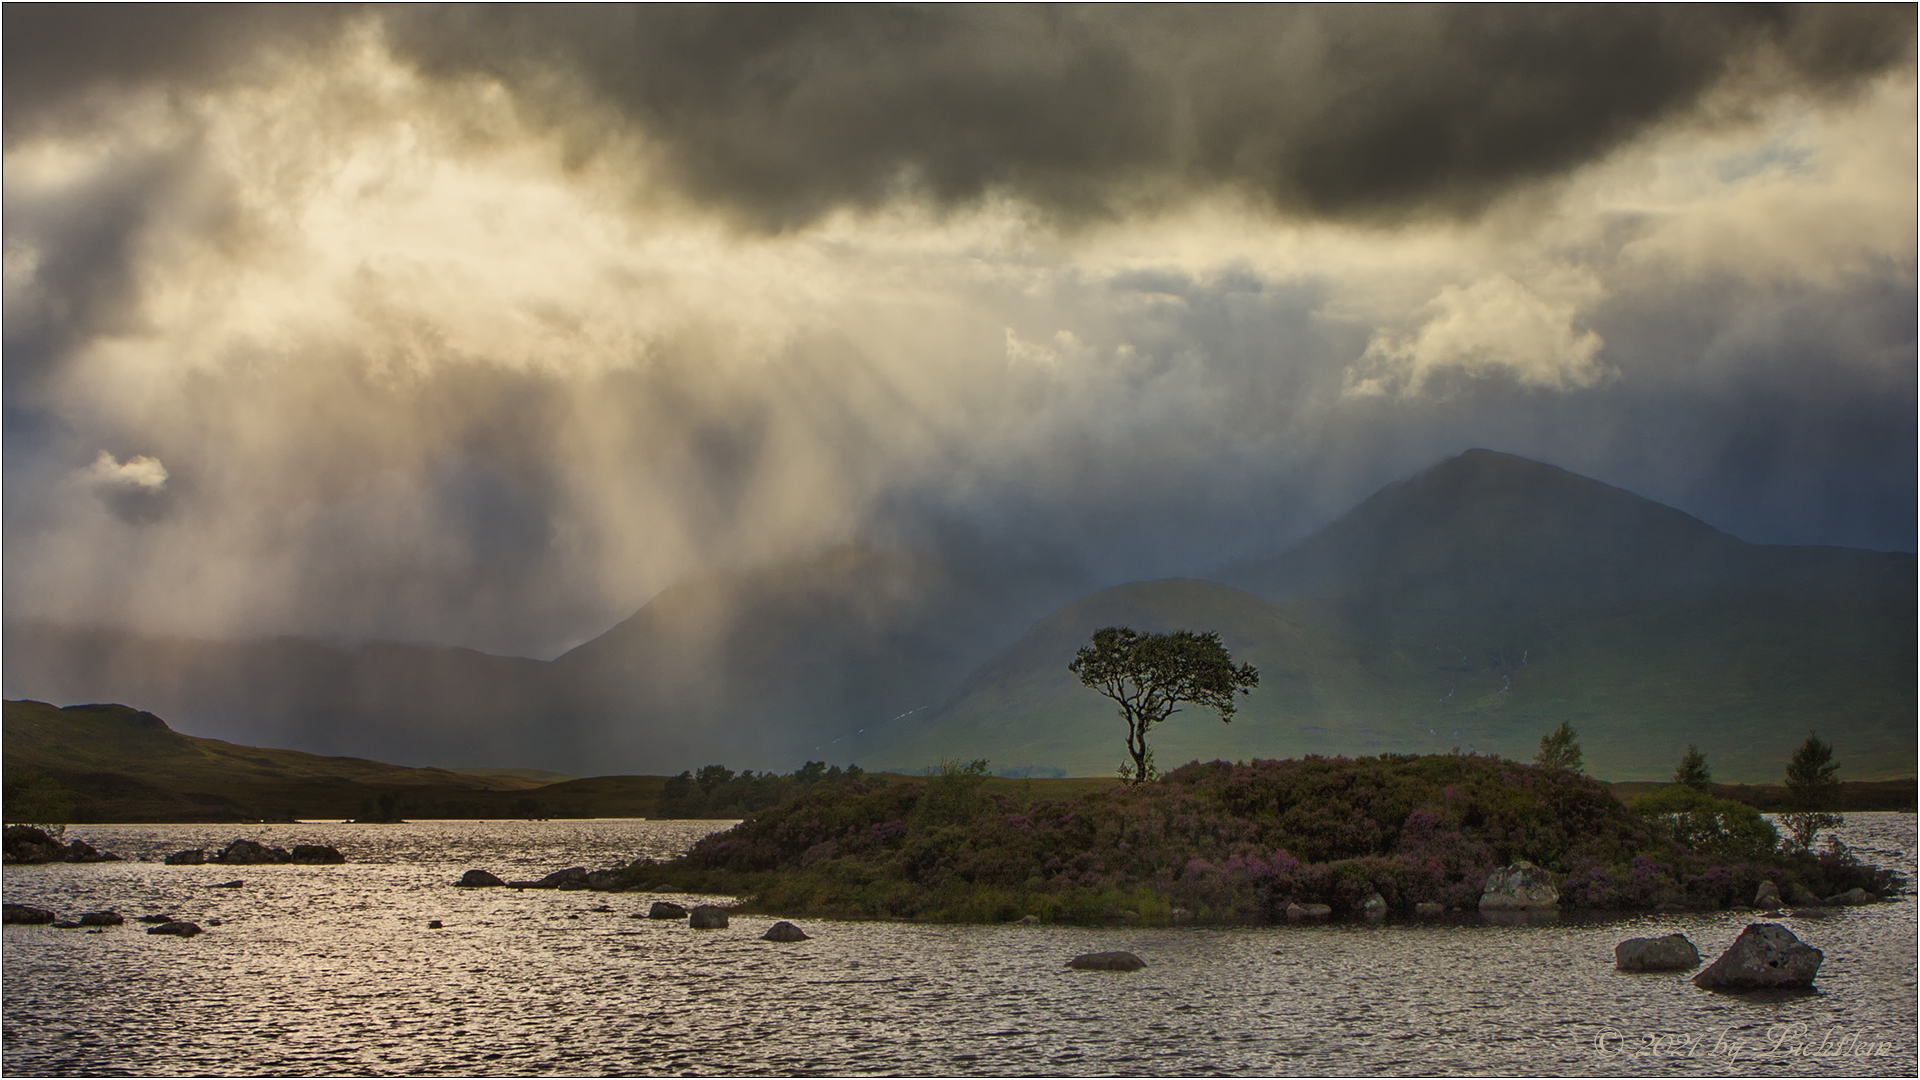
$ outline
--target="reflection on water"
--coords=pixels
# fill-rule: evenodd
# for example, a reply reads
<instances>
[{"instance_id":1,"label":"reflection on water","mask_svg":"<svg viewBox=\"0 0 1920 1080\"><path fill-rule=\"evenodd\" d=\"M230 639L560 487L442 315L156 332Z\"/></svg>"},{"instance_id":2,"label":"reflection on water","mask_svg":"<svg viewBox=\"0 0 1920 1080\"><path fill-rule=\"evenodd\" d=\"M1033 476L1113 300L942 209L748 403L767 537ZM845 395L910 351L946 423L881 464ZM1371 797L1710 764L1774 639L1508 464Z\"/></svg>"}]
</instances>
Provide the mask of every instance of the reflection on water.
<instances>
[{"instance_id":1,"label":"reflection on water","mask_svg":"<svg viewBox=\"0 0 1920 1080\"><path fill-rule=\"evenodd\" d=\"M1625 937L1685 932L1710 962L1749 922L1747 913L1677 914L1525 927L1414 924L1132 929L801 922L814 940L782 946L757 940L774 918L742 917L720 932L638 919L655 894L452 889L451 882L472 866L512 878L673 853L722 822L427 822L402 825L86 826L68 834L136 859L247 836L277 844L332 843L348 855L347 866L166 867L156 862L6 868L5 899L70 913L101 908L223 922L194 940L147 936L135 923L101 933L10 925L4 932L4 1070L8 1075L200 1073L357 1074L863 1073L1503 1073L1915 1075L1915 907L1910 899L1792 924L1797 934L1827 953L1815 994L1768 1001L1700 992L1682 975L1624 975L1612 969L1612 946ZM1854 813L1841 837L1858 851L1914 875L1915 817ZM1065 969L1077 952L1136 951L1150 966L1130 975ZM239 890L209 887L239 877Z\"/></svg>"}]
</instances>

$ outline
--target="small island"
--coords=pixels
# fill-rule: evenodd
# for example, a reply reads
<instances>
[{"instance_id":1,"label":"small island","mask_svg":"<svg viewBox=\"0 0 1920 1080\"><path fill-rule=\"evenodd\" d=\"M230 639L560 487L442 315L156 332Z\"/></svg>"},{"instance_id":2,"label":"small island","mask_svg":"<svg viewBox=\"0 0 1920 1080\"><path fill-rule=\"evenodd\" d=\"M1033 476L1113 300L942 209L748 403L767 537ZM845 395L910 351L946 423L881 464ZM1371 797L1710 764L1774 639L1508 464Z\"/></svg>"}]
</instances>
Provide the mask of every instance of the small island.
<instances>
[{"instance_id":1,"label":"small island","mask_svg":"<svg viewBox=\"0 0 1920 1080\"><path fill-rule=\"evenodd\" d=\"M1154 780L1050 800L987 791L987 763L949 764L925 780L846 779L821 784L701 841L680 859L635 861L618 874L626 888L739 896L740 910L788 916L988 923L1027 920L1078 924L1267 923L1285 920L1290 906L1345 916L1474 911L1493 872L1526 861L1552 875L1561 908L1580 910L1711 909L1750 905L1768 882L1782 895L1826 897L1857 890L1881 898L1906 887L1896 874L1858 862L1838 847L1817 851L1785 843L1754 808L1680 787L1629 808L1599 782L1566 768L1467 754L1191 763Z\"/></svg>"}]
</instances>

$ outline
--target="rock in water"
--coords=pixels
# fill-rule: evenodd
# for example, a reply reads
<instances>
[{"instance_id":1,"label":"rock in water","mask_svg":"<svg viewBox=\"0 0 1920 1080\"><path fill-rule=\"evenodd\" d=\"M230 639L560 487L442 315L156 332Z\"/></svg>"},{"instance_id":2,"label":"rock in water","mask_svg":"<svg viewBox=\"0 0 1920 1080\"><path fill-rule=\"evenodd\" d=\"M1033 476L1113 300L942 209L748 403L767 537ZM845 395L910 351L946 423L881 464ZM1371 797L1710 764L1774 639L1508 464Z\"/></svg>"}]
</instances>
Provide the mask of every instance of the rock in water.
<instances>
[{"instance_id":1,"label":"rock in water","mask_svg":"<svg viewBox=\"0 0 1920 1080\"><path fill-rule=\"evenodd\" d=\"M1684 935L1677 933L1660 938L1633 938L1619 943L1615 950L1617 968L1623 971L1636 972L1687 970L1699 965L1700 959L1697 949Z\"/></svg>"},{"instance_id":2,"label":"rock in water","mask_svg":"<svg viewBox=\"0 0 1920 1080\"><path fill-rule=\"evenodd\" d=\"M778 942L796 942L809 940L809 935L793 924L786 921L775 922L763 936L763 940Z\"/></svg>"},{"instance_id":3,"label":"rock in water","mask_svg":"<svg viewBox=\"0 0 1920 1080\"><path fill-rule=\"evenodd\" d=\"M136 921L143 923L154 924L163 924L176 921L176 917L171 913L163 914L150 914L137 917Z\"/></svg>"},{"instance_id":4,"label":"rock in water","mask_svg":"<svg viewBox=\"0 0 1920 1080\"><path fill-rule=\"evenodd\" d=\"M1693 978L1695 985L1708 989L1736 990L1805 988L1811 986L1824 956L1822 952L1803 943L1786 927L1773 923L1750 924L1718 960Z\"/></svg>"},{"instance_id":5,"label":"rock in water","mask_svg":"<svg viewBox=\"0 0 1920 1080\"><path fill-rule=\"evenodd\" d=\"M1289 921L1298 921L1310 918L1323 918L1331 915L1331 907L1323 904L1308 904L1290 903L1284 912Z\"/></svg>"},{"instance_id":6,"label":"rock in water","mask_svg":"<svg viewBox=\"0 0 1920 1080\"><path fill-rule=\"evenodd\" d=\"M252 865L286 863L291 861L292 855L281 847L264 845L252 840L242 838L234 840L209 861L227 865Z\"/></svg>"},{"instance_id":7,"label":"rock in water","mask_svg":"<svg viewBox=\"0 0 1920 1080\"><path fill-rule=\"evenodd\" d=\"M1030 914L1022 917L1019 921L1019 925L1039 925L1041 921L1040 917L1036 915Z\"/></svg>"},{"instance_id":8,"label":"rock in water","mask_svg":"<svg viewBox=\"0 0 1920 1080\"><path fill-rule=\"evenodd\" d=\"M204 865L207 861L206 852L202 849L189 849L172 853L163 859L164 865Z\"/></svg>"},{"instance_id":9,"label":"rock in water","mask_svg":"<svg viewBox=\"0 0 1920 1080\"><path fill-rule=\"evenodd\" d=\"M1824 902L1804 886L1798 883L1789 884L1785 895L1788 901L1795 907L1818 907Z\"/></svg>"},{"instance_id":10,"label":"rock in water","mask_svg":"<svg viewBox=\"0 0 1920 1080\"><path fill-rule=\"evenodd\" d=\"M457 887L473 888L478 887L493 887L504 886L504 881L487 871L478 869L471 869L464 873L461 879L456 883Z\"/></svg>"},{"instance_id":11,"label":"rock in water","mask_svg":"<svg viewBox=\"0 0 1920 1080\"><path fill-rule=\"evenodd\" d=\"M427 926L428 929L439 929L443 928L443 924L442 920L435 919L428 921Z\"/></svg>"},{"instance_id":12,"label":"rock in water","mask_svg":"<svg viewBox=\"0 0 1920 1080\"><path fill-rule=\"evenodd\" d=\"M1384 899L1377 892L1367 898L1359 907L1361 914L1371 920L1383 919L1387 913L1387 905Z\"/></svg>"},{"instance_id":13,"label":"rock in water","mask_svg":"<svg viewBox=\"0 0 1920 1080\"><path fill-rule=\"evenodd\" d=\"M550 873L527 887L545 889L550 888L557 889L569 884L584 887L588 871L583 867L571 867Z\"/></svg>"},{"instance_id":14,"label":"rock in water","mask_svg":"<svg viewBox=\"0 0 1920 1080\"><path fill-rule=\"evenodd\" d=\"M344 864L345 860L341 852L330 845L303 844L294 846L291 853L291 861L296 864L317 865Z\"/></svg>"},{"instance_id":15,"label":"rock in water","mask_svg":"<svg viewBox=\"0 0 1920 1080\"><path fill-rule=\"evenodd\" d=\"M709 929L726 928L728 924L728 909L712 905L698 905L690 912L689 925L691 929Z\"/></svg>"},{"instance_id":16,"label":"rock in water","mask_svg":"<svg viewBox=\"0 0 1920 1080\"><path fill-rule=\"evenodd\" d=\"M1546 871L1524 860L1492 872L1488 877L1479 905L1481 911L1530 911L1557 907L1558 893Z\"/></svg>"},{"instance_id":17,"label":"rock in water","mask_svg":"<svg viewBox=\"0 0 1920 1080\"><path fill-rule=\"evenodd\" d=\"M1778 908L1782 906L1783 900L1776 884L1771 881L1765 881L1758 887L1753 903L1753 907L1765 910Z\"/></svg>"},{"instance_id":18,"label":"rock in water","mask_svg":"<svg viewBox=\"0 0 1920 1080\"><path fill-rule=\"evenodd\" d=\"M0 846L5 862L34 864L65 861L68 849L43 830L28 825L13 825L6 828Z\"/></svg>"},{"instance_id":19,"label":"rock in water","mask_svg":"<svg viewBox=\"0 0 1920 1080\"><path fill-rule=\"evenodd\" d=\"M186 937L194 936L203 932L202 928L193 922L183 921L173 921L154 926L146 932L151 935L166 935Z\"/></svg>"},{"instance_id":20,"label":"rock in water","mask_svg":"<svg viewBox=\"0 0 1920 1080\"><path fill-rule=\"evenodd\" d=\"M219 883L209 886L210 888L225 889L241 889L244 885L244 881L240 879L235 879L225 882Z\"/></svg>"},{"instance_id":21,"label":"rock in water","mask_svg":"<svg viewBox=\"0 0 1920 1080\"><path fill-rule=\"evenodd\" d=\"M1877 898L1863 889L1857 887L1843 893L1827 898L1825 903L1829 905L1842 906L1854 906L1877 903Z\"/></svg>"},{"instance_id":22,"label":"rock in water","mask_svg":"<svg viewBox=\"0 0 1920 1080\"><path fill-rule=\"evenodd\" d=\"M114 911L98 911L81 914L77 921L80 926L119 926L124 924L124 918Z\"/></svg>"},{"instance_id":23,"label":"rock in water","mask_svg":"<svg viewBox=\"0 0 1920 1080\"><path fill-rule=\"evenodd\" d=\"M1426 917L1432 917L1444 914L1446 909L1443 904L1436 902L1420 902L1415 905L1414 911L1417 916Z\"/></svg>"},{"instance_id":24,"label":"rock in water","mask_svg":"<svg viewBox=\"0 0 1920 1080\"><path fill-rule=\"evenodd\" d=\"M675 920L687 918L689 913L685 907L670 902L656 901L650 906L646 917L650 919L669 920Z\"/></svg>"},{"instance_id":25,"label":"rock in water","mask_svg":"<svg viewBox=\"0 0 1920 1080\"><path fill-rule=\"evenodd\" d=\"M5 903L0 920L7 924L16 924L37 925L54 923L56 916L54 911L22 904Z\"/></svg>"},{"instance_id":26,"label":"rock in water","mask_svg":"<svg viewBox=\"0 0 1920 1080\"><path fill-rule=\"evenodd\" d=\"M1073 958L1066 965L1073 969L1088 970L1129 972L1142 969L1146 966L1140 958L1130 952L1116 951L1084 954Z\"/></svg>"}]
</instances>

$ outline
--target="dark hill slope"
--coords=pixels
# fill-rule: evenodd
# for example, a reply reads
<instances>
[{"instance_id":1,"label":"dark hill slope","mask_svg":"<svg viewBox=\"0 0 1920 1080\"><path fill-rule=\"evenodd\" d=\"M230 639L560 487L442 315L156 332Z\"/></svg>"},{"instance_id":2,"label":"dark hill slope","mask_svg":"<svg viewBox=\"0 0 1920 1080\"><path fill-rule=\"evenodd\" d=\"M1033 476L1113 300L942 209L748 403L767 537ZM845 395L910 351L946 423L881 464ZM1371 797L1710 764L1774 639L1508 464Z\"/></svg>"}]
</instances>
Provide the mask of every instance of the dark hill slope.
<instances>
[{"instance_id":1,"label":"dark hill slope","mask_svg":"<svg viewBox=\"0 0 1920 1080\"><path fill-rule=\"evenodd\" d=\"M8 786L50 776L71 804L73 821L245 820L271 816L344 816L364 813L384 792L412 801L469 794L518 792L538 788L539 783L516 777L476 777L443 770L407 768L359 758L319 756L298 751L258 748L185 735L171 729L160 717L120 705L86 705L61 708L35 701L7 701L4 706L4 768Z\"/></svg>"}]
</instances>

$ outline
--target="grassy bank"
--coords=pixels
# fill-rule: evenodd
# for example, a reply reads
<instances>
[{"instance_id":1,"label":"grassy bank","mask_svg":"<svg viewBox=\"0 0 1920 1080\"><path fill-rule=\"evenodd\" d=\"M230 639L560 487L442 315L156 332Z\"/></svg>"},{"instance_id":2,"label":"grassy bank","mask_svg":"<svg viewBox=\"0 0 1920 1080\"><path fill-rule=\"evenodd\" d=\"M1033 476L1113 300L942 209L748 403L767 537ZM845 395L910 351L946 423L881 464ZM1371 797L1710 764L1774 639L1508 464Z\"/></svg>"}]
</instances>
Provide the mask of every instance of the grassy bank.
<instances>
[{"instance_id":1,"label":"grassy bank","mask_svg":"<svg viewBox=\"0 0 1920 1080\"><path fill-rule=\"evenodd\" d=\"M993 922L1035 915L1050 921L1090 923L1129 918L1165 923L1179 907L1201 922L1264 922L1280 917L1288 902L1323 903L1347 913L1376 892L1398 913L1424 901L1471 909L1492 869L1524 858L1557 874L1565 907L1629 910L1671 902L1702 909L1750 901L1761 881L1803 885L1822 897L1858 886L1882 893L1900 887L1892 877L1834 854L1781 853L1773 830L1751 806L1699 797L1644 813L1629 808L1599 782L1571 773L1472 754L1192 764L1141 787L1110 786L1063 799L1031 796L968 770L882 786L857 781L825 785L700 842L683 859L636 863L623 873L633 886L742 895L749 910L799 916Z\"/></svg>"}]
</instances>

